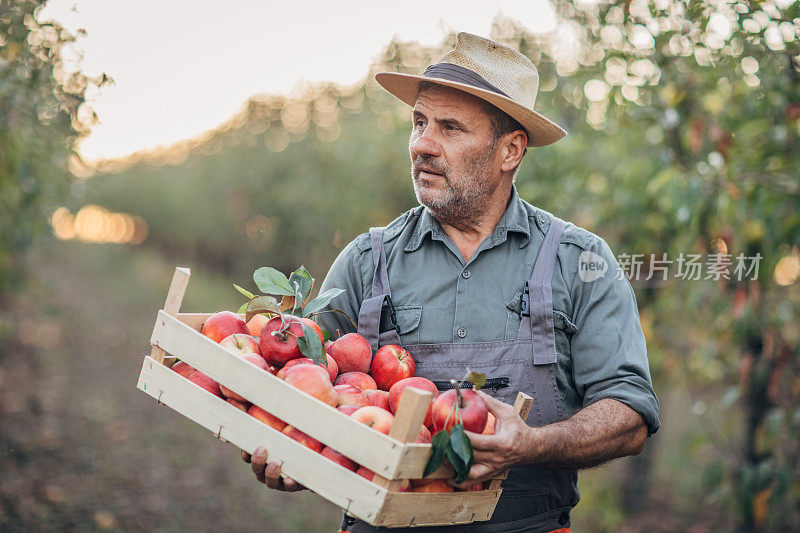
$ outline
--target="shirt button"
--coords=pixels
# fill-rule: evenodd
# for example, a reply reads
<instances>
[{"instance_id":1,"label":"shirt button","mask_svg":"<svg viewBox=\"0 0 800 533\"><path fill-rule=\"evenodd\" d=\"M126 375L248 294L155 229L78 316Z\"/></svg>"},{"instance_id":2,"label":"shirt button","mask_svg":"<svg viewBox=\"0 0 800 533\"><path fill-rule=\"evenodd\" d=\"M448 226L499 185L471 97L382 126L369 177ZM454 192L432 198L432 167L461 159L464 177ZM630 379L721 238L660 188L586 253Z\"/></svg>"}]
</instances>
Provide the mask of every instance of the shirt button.
<instances>
[{"instance_id":1,"label":"shirt button","mask_svg":"<svg viewBox=\"0 0 800 533\"><path fill-rule=\"evenodd\" d=\"M467 269L466 269L461 274L464 279L469 279L471 276L471 271Z\"/></svg>"},{"instance_id":2,"label":"shirt button","mask_svg":"<svg viewBox=\"0 0 800 533\"><path fill-rule=\"evenodd\" d=\"M461 327L457 330L457 334L459 338L465 338L467 334L467 330L463 327Z\"/></svg>"}]
</instances>

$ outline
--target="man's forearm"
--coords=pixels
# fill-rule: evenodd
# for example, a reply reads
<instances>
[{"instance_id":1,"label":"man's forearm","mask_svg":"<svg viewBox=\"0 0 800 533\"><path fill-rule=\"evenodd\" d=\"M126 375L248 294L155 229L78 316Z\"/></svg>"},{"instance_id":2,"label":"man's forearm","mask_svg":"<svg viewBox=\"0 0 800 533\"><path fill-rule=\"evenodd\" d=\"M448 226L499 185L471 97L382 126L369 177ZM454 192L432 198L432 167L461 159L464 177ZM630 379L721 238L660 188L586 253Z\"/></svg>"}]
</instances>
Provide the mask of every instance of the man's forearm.
<instances>
[{"instance_id":1,"label":"man's forearm","mask_svg":"<svg viewBox=\"0 0 800 533\"><path fill-rule=\"evenodd\" d=\"M564 421L537 428L530 428L527 463L549 468L570 469L580 469L589 468L620 457L637 454L642 451L647 435L647 430L644 420L639 414L623 403L612 399L603 399L582 409L570 418Z\"/></svg>"}]
</instances>

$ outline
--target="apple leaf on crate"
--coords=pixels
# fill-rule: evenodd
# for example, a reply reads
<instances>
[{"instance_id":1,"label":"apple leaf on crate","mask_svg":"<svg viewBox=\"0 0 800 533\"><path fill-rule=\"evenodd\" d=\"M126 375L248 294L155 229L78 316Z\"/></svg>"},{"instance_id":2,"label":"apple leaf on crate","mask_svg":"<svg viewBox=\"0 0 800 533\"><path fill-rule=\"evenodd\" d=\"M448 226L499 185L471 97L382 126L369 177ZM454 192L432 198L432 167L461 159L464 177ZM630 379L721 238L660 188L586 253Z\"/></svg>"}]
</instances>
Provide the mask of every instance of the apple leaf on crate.
<instances>
[{"instance_id":1,"label":"apple leaf on crate","mask_svg":"<svg viewBox=\"0 0 800 533\"><path fill-rule=\"evenodd\" d=\"M453 465L456 473L455 479L457 483L463 482L467 477L474 460L473 450L469 438L466 436L463 424L457 424L451 429L449 441L452 454L448 453L448 457Z\"/></svg>"},{"instance_id":2,"label":"apple leaf on crate","mask_svg":"<svg viewBox=\"0 0 800 533\"><path fill-rule=\"evenodd\" d=\"M247 298L249 299L247 300L252 300L255 296L254 294L250 292L236 284L233 284L233 287L239 292Z\"/></svg>"},{"instance_id":3,"label":"apple leaf on crate","mask_svg":"<svg viewBox=\"0 0 800 533\"><path fill-rule=\"evenodd\" d=\"M256 314L265 314L270 316L279 314L279 310L280 306L278 301L272 296L257 296L250 300L245 306L245 319L248 323Z\"/></svg>"},{"instance_id":4,"label":"apple leaf on crate","mask_svg":"<svg viewBox=\"0 0 800 533\"><path fill-rule=\"evenodd\" d=\"M304 356L312 359L316 364L326 366L327 364L327 359L318 335L311 326L304 323L302 324L303 336L297 338L297 343L300 350Z\"/></svg>"},{"instance_id":5,"label":"apple leaf on crate","mask_svg":"<svg viewBox=\"0 0 800 533\"><path fill-rule=\"evenodd\" d=\"M313 285L313 279L305 267L301 265L300 267L291 274L288 280L289 286L294 289L293 296L295 296L295 309L299 308L309 295Z\"/></svg>"},{"instance_id":6,"label":"apple leaf on crate","mask_svg":"<svg viewBox=\"0 0 800 533\"><path fill-rule=\"evenodd\" d=\"M465 377L464 381L468 382L473 384L473 389L477 391L484 387L486 383L486 378L485 374L472 371L468 371Z\"/></svg>"},{"instance_id":7,"label":"apple leaf on crate","mask_svg":"<svg viewBox=\"0 0 800 533\"><path fill-rule=\"evenodd\" d=\"M444 459L447 447L450 445L448 435L445 431L441 431L432 436L432 452L422 476L426 477L432 473L440 467Z\"/></svg>"},{"instance_id":8,"label":"apple leaf on crate","mask_svg":"<svg viewBox=\"0 0 800 533\"><path fill-rule=\"evenodd\" d=\"M326 291L307 303L303 309L302 316L305 317L316 313L328 306L333 298L343 293L344 289L334 288L326 290Z\"/></svg>"},{"instance_id":9,"label":"apple leaf on crate","mask_svg":"<svg viewBox=\"0 0 800 533\"><path fill-rule=\"evenodd\" d=\"M253 279L261 292L265 294L288 296L294 296L295 292L292 285L283 273L271 267L261 267L254 272Z\"/></svg>"}]
</instances>

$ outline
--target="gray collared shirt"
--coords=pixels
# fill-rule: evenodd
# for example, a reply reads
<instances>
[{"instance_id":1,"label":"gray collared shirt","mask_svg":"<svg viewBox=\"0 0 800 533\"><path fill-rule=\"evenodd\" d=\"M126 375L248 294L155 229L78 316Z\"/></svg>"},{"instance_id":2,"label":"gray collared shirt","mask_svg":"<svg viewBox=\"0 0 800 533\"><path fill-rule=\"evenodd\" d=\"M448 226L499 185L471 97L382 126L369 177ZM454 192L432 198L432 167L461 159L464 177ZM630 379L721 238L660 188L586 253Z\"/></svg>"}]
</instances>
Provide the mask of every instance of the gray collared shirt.
<instances>
[{"instance_id":1,"label":"gray collared shirt","mask_svg":"<svg viewBox=\"0 0 800 533\"><path fill-rule=\"evenodd\" d=\"M553 216L521 199L514 188L508 207L492 234L485 239L467 263L438 222L422 205L410 210L386 226L384 236L390 286L403 344L485 342L517 338L520 321L521 295ZM568 223L560 242L552 284L554 321L558 362L556 375L565 415L570 416L585 406L604 398L617 399L642 415L651 434L659 428L658 403L650 378L644 335L641 328L634 294L605 240L588 231ZM329 270L320 291L337 286L346 292L334 299L331 305L357 320L362 300L370 297L374 270L369 233L358 236L342 251ZM333 334L355 331L348 319L337 313L325 313L318 317L320 324ZM601 274L603 262L608 268Z\"/></svg>"}]
</instances>

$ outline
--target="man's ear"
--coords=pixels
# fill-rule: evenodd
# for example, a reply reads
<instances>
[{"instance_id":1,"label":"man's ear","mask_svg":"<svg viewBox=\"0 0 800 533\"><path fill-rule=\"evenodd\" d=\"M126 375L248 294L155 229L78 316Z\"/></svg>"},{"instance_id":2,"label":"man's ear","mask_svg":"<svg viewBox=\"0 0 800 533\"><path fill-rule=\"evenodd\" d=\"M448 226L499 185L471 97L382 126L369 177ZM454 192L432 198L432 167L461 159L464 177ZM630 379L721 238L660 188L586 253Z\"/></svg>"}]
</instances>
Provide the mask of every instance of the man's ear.
<instances>
[{"instance_id":1,"label":"man's ear","mask_svg":"<svg viewBox=\"0 0 800 533\"><path fill-rule=\"evenodd\" d=\"M526 149L528 140L526 132L520 129L509 133L505 135L500 139L503 147L503 159L501 165L502 172L507 172L512 171L518 167Z\"/></svg>"}]
</instances>

